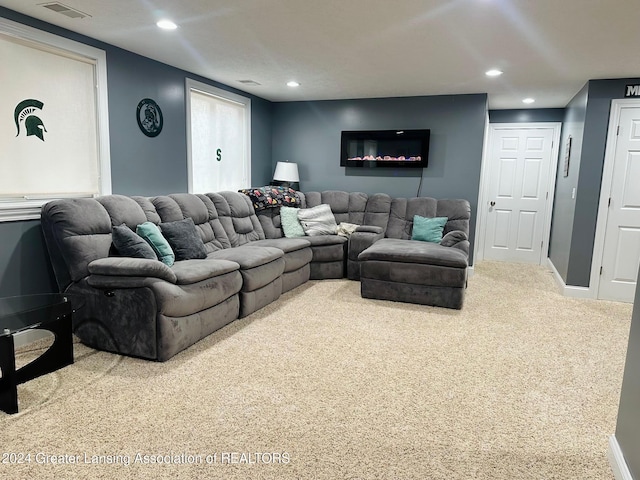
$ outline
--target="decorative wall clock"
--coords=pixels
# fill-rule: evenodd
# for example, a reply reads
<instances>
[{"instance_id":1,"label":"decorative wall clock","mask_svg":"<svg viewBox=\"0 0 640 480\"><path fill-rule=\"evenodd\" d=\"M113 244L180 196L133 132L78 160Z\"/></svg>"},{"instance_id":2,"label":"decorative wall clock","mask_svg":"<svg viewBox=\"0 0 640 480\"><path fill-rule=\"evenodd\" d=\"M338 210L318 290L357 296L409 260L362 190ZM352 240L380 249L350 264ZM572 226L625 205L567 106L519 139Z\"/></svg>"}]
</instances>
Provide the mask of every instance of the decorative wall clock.
<instances>
[{"instance_id":1,"label":"decorative wall clock","mask_svg":"<svg viewBox=\"0 0 640 480\"><path fill-rule=\"evenodd\" d=\"M139 127L144 134L149 137L155 137L160 134L163 127L163 118L161 109L155 101L146 97L138 103L137 110L137 122Z\"/></svg>"}]
</instances>

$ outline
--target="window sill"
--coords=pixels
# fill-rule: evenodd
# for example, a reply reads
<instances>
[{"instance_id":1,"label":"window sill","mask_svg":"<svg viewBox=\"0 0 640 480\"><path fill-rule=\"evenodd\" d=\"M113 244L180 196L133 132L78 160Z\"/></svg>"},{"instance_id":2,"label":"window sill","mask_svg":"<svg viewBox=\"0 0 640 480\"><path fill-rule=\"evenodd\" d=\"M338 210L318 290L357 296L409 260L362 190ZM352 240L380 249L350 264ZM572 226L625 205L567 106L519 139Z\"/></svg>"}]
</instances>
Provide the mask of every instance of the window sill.
<instances>
[{"instance_id":1,"label":"window sill","mask_svg":"<svg viewBox=\"0 0 640 480\"><path fill-rule=\"evenodd\" d=\"M7 222L40 219L42 205L49 200L38 200L36 201L10 202L0 202L0 222Z\"/></svg>"}]
</instances>

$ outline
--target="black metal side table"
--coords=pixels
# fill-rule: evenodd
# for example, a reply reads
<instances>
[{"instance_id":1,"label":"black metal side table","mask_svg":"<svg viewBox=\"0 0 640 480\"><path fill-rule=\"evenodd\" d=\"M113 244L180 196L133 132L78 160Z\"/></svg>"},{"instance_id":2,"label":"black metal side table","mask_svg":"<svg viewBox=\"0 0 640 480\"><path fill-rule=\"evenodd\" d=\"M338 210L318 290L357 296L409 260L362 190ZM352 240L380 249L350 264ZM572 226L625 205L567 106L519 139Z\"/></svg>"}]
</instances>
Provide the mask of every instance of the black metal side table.
<instances>
[{"instance_id":1,"label":"black metal side table","mask_svg":"<svg viewBox=\"0 0 640 480\"><path fill-rule=\"evenodd\" d=\"M78 298L63 294L42 294L0 298L0 369L2 373L0 380L0 409L8 413L18 413L17 385L67 366L73 363L72 315L82 302ZM14 338L15 333L38 329L51 331L55 337L52 345L39 357L30 363L16 370Z\"/></svg>"}]
</instances>

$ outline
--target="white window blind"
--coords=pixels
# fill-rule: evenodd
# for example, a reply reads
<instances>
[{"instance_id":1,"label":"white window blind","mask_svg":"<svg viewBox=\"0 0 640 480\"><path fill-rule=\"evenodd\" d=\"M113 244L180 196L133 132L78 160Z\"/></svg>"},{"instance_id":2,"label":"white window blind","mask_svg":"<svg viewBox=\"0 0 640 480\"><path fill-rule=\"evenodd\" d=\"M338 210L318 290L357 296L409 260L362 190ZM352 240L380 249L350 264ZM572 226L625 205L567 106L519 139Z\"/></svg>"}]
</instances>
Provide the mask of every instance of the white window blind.
<instances>
[{"instance_id":1,"label":"white window blind","mask_svg":"<svg viewBox=\"0 0 640 480\"><path fill-rule=\"evenodd\" d=\"M110 185L106 88L106 57L102 51L15 23L0 18L0 57L4 66L0 71L0 81L3 91L0 101L0 220L14 220L39 217L40 206L50 199L62 197L89 196L110 193Z\"/></svg>"},{"instance_id":2,"label":"white window blind","mask_svg":"<svg viewBox=\"0 0 640 480\"><path fill-rule=\"evenodd\" d=\"M189 98L188 125L189 151L189 191L193 193L205 193L246 188L250 186L250 100L213 87L188 80L187 87Z\"/></svg>"}]
</instances>

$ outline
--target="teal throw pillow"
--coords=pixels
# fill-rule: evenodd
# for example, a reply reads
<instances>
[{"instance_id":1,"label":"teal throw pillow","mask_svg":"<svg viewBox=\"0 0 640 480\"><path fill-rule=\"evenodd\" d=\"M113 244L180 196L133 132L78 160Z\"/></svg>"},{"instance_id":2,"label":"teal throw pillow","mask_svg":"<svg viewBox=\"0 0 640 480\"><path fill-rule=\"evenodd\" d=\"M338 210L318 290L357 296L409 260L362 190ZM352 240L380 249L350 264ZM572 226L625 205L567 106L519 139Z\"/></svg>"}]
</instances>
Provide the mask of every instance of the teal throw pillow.
<instances>
[{"instance_id":1,"label":"teal throw pillow","mask_svg":"<svg viewBox=\"0 0 640 480\"><path fill-rule=\"evenodd\" d=\"M298 218L298 208L282 206L280 212L281 223L284 235L288 238L302 237L305 236L305 232Z\"/></svg>"},{"instance_id":2,"label":"teal throw pillow","mask_svg":"<svg viewBox=\"0 0 640 480\"><path fill-rule=\"evenodd\" d=\"M412 236L410 239L435 243L439 243L442 239L444 226L448 220L448 217L440 217L426 218L415 214L414 218Z\"/></svg>"},{"instance_id":3,"label":"teal throw pillow","mask_svg":"<svg viewBox=\"0 0 640 480\"><path fill-rule=\"evenodd\" d=\"M158 259L168 266L173 266L175 259L175 255L168 242L163 236L158 227L151 222L145 222L136 227L136 233L148 243L157 255Z\"/></svg>"}]
</instances>

